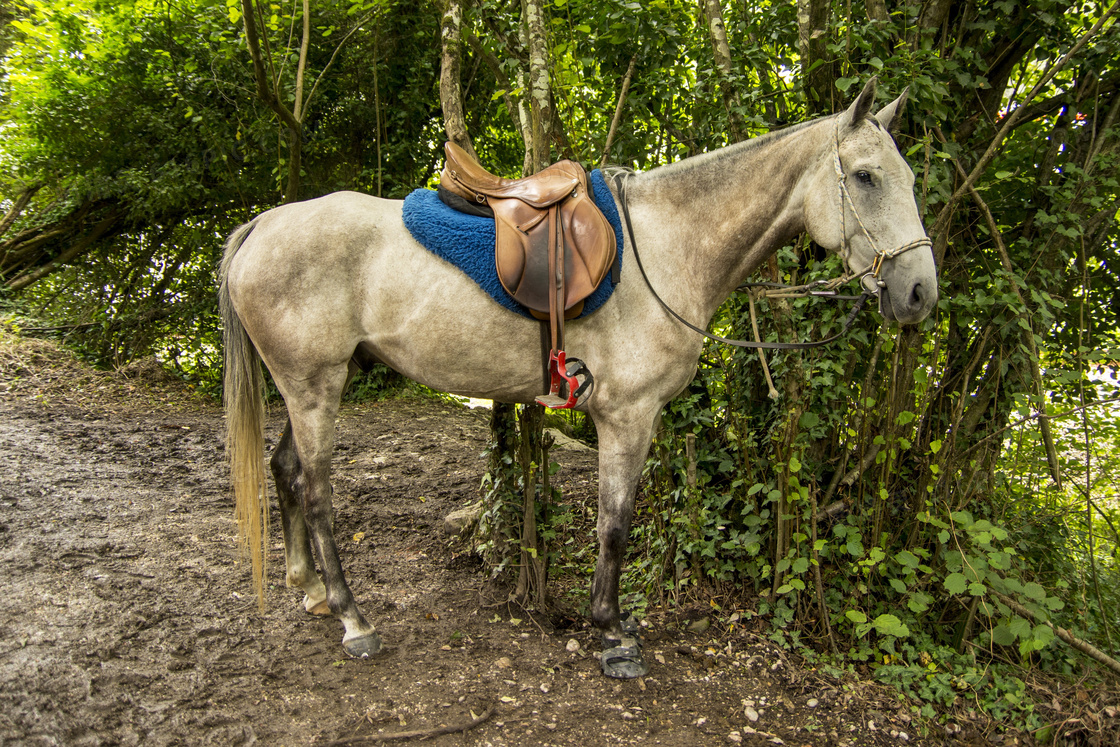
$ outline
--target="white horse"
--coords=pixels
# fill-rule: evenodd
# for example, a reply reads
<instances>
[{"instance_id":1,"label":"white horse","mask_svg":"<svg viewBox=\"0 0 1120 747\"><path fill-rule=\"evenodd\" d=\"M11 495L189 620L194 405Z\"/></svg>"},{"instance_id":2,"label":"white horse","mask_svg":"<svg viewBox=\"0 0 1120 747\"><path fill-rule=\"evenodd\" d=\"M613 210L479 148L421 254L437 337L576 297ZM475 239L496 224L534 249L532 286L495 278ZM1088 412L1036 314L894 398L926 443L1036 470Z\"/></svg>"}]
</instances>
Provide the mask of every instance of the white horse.
<instances>
[{"instance_id":1,"label":"white horse","mask_svg":"<svg viewBox=\"0 0 1120 747\"><path fill-rule=\"evenodd\" d=\"M593 372L596 386L577 407L593 417L599 439L598 559L591 592L591 618L605 639L604 672L630 678L648 670L631 630L620 620L619 579L631 522L636 486L661 409L693 378L704 340L669 314L650 289L683 318L703 327L738 284L781 246L803 231L824 248L842 253L848 265L878 297L884 318L914 324L928 316L938 297L935 263L913 196L914 177L890 134L906 94L872 115L876 83L872 79L847 111L625 178L624 199L634 227L626 239L619 286L597 313L567 323L566 348ZM380 651L381 639L359 608L345 580L332 530L330 467L336 416L346 383L363 362L377 361L436 390L512 403L531 403L542 391L540 323L501 308L465 274L417 244L402 222L402 202L344 192L272 209L236 230L227 241L220 290L226 350L225 389L229 445L239 524L253 561L254 580L263 603L262 534L267 534L260 360L266 365L287 405L289 420L271 459L283 525L288 585L302 588L307 612L335 615L344 625L343 647L352 656L365 657ZM648 282L632 260L635 242Z\"/></svg>"}]
</instances>

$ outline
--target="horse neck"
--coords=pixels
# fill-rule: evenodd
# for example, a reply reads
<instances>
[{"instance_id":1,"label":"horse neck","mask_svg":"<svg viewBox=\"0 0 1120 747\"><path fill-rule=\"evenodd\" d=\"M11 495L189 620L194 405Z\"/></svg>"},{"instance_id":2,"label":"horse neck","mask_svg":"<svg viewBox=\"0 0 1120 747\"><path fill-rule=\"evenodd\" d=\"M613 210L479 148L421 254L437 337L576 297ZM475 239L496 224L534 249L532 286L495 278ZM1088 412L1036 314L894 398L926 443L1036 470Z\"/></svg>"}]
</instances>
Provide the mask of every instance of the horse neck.
<instances>
[{"instance_id":1,"label":"horse neck","mask_svg":"<svg viewBox=\"0 0 1120 747\"><path fill-rule=\"evenodd\" d=\"M653 285L665 301L699 321L707 321L734 288L780 247L804 230L803 196L809 180L819 167L832 135L831 119L819 120L636 175L627 188L640 256Z\"/></svg>"}]
</instances>

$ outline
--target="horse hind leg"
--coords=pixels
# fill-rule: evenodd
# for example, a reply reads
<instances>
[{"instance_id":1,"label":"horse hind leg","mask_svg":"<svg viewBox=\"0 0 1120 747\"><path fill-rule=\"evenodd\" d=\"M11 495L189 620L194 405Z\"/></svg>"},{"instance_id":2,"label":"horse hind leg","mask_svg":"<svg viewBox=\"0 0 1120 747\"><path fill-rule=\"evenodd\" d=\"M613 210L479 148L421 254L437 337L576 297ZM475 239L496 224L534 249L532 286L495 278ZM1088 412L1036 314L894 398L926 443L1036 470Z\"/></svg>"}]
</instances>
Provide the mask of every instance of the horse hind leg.
<instances>
[{"instance_id":1,"label":"horse hind leg","mask_svg":"<svg viewBox=\"0 0 1120 747\"><path fill-rule=\"evenodd\" d=\"M278 496L284 538L286 569L286 582L289 587L302 589L305 593L303 602L305 611L311 614L325 616L331 614L326 598L326 588L315 569L308 528L296 489L295 481L299 474L300 464L292 436L292 426L289 418L286 424L280 440L273 453L270 463ZM348 385L360 370L360 366L352 360L348 367Z\"/></svg>"},{"instance_id":2,"label":"horse hind leg","mask_svg":"<svg viewBox=\"0 0 1120 747\"><path fill-rule=\"evenodd\" d=\"M277 381L288 407L292 449L286 449L281 461L282 473L287 475L286 485L294 499L290 505L301 509L307 534L301 533L293 510L290 517L293 546L288 549L289 525L285 524L286 540L289 556L294 555L297 563L308 559L307 544L313 550L321 572L327 608L344 626L343 646L349 655L364 659L381 649L381 639L361 612L346 582L333 532L333 511L330 482L330 460L333 447L335 422L341 395L348 377L346 367L341 367L307 379ZM313 609L319 604L307 593ZM317 588L312 580L309 587L313 591Z\"/></svg>"},{"instance_id":3,"label":"horse hind leg","mask_svg":"<svg viewBox=\"0 0 1120 747\"><path fill-rule=\"evenodd\" d=\"M317 615L327 615L331 613L326 601L326 588L315 569L307 524L296 491L296 480L300 471L300 463L293 443L291 422L289 419L270 462L278 497L284 538L286 569L286 582L289 587L300 588L305 592L304 607L307 612Z\"/></svg>"}]
</instances>

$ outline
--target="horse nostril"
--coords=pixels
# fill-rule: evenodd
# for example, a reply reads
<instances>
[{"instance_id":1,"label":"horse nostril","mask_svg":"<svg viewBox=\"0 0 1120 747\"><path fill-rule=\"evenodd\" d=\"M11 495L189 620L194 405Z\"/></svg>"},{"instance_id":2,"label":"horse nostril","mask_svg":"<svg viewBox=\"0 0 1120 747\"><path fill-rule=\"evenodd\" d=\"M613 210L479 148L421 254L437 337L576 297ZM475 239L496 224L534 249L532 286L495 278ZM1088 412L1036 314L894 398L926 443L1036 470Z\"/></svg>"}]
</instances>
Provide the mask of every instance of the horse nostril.
<instances>
[{"instance_id":1,"label":"horse nostril","mask_svg":"<svg viewBox=\"0 0 1120 747\"><path fill-rule=\"evenodd\" d=\"M929 311L937 303L938 293L936 285L924 284L920 282L913 285L909 300L912 309Z\"/></svg>"},{"instance_id":2,"label":"horse nostril","mask_svg":"<svg viewBox=\"0 0 1120 747\"><path fill-rule=\"evenodd\" d=\"M928 294L922 283L915 283L911 292L910 299L913 306L920 309L925 304Z\"/></svg>"}]
</instances>

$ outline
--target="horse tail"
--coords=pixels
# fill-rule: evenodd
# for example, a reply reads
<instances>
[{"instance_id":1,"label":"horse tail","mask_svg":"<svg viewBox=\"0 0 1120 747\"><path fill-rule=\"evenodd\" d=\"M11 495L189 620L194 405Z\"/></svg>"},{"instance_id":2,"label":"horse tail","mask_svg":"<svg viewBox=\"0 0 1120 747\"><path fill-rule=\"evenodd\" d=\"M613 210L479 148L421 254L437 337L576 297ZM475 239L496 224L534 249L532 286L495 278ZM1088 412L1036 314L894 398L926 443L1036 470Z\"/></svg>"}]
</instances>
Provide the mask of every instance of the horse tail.
<instances>
[{"instance_id":1,"label":"horse tail","mask_svg":"<svg viewBox=\"0 0 1120 747\"><path fill-rule=\"evenodd\" d=\"M255 221L235 229L226 242L220 273L219 305L223 324L224 360L224 401L227 429L226 449L230 465L241 556L250 558L253 583L260 611L265 609L264 585L266 569L269 516L264 464L264 422L265 414L261 360L231 302L228 285L228 275L233 258L255 226Z\"/></svg>"}]
</instances>

